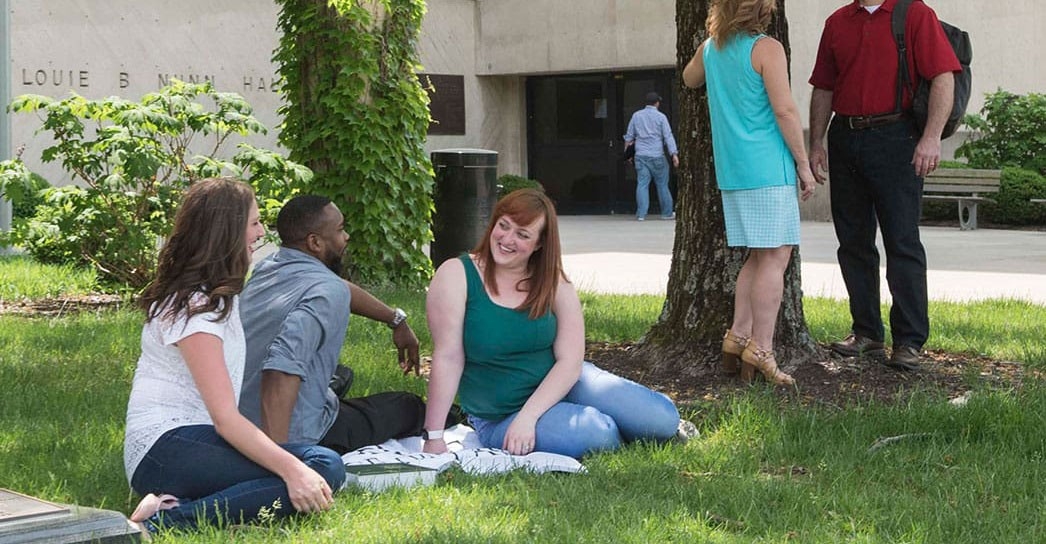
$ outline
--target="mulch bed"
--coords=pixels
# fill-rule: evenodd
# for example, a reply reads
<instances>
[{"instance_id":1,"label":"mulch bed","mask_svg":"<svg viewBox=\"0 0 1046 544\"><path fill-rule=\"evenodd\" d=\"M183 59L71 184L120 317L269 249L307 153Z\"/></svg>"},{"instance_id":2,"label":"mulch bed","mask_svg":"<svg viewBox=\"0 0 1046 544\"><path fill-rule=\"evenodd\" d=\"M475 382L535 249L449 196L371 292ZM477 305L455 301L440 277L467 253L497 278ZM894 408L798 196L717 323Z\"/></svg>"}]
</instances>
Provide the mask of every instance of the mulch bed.
<instances>
[{"instance_id":1,"label":"mulch bed","mask_svg":"<svg viewBox=\"0 0 1046 544\"><path fill-rule=\"evenodd\" d=\"M796 388L777 387L773 390L782 400L797 401L804 405L817 405L839 408L870 401L881 403L903 402L913 392L922 391L952 399L963 397L975 384L982 383L999 388L1019 388L1025 379L1032 376L1041 378L1041 372L1028 370L1018 362L1000 361L985 357L928 350L924 355L921 370L914 372L902 372L891 369L874 358L828 356L827 346L823 346L826 355L824 359L799 366L792 374L797 384ZM677 371L667 370L660 373L637 363L631 352L636 348L634 344L591 343L585 357L602 368L666 393L678 403L717 402L728 396L748 390L751 386L744 384L737 378L721 374L717 365L701 364L689 369L687 377L680 377ZM766 387L759 379L754 387Z\"/></svg>"},{"instance_id":2,"label":"mulch bed","mask_svg":"<svg viewBox=\"0 0 1046 544\"><path fill-rule=\"evenodd\" d=\"M30 317L40 316L45 317L54 317L87 311L93 311L117 307L123 301L119 295L101 294L90 295L13 301L0 299L0 315L18 315Z\"/></svg>"}]
</instances>

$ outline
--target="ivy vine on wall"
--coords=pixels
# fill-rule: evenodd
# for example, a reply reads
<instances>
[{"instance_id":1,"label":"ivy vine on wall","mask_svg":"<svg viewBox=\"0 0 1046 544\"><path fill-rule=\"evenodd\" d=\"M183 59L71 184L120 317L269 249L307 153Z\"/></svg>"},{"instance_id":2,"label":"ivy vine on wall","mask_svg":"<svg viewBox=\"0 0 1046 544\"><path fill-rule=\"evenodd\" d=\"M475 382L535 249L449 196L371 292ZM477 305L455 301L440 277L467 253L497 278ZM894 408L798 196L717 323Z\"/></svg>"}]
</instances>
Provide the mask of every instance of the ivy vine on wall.
<instances>
[{"instance_id":1,"label":"ivy vine on wall","mask_svg":"<svg viewBox=\"0 0 1046 544\"><path fill-rule=\"evenodd\" d=\"M347 270L354 281L370 285L422 286L431 275L431 264L421 247L431 241L433 171L423 145L430 120L427 96L416 75L419 64L416 46L425 9L425 0L278 0L281 10L278 25L283 34L274 58L283 81L284 103L280 141L290 152L291 158L310 167L315 174L308 191L330 197L345 215L349 242Z\"/></svg>"}]
</instances>

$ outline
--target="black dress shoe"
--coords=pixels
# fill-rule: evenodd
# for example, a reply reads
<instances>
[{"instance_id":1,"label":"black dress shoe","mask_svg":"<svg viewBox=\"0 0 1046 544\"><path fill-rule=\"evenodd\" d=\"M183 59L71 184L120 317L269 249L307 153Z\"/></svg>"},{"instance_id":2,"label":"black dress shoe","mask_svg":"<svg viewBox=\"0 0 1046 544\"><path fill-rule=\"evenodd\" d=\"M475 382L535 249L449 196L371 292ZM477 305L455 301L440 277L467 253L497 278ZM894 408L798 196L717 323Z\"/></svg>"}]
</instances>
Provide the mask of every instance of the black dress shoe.
<instances>
[{"instance_id":1,"label":"black dress shoe","mask_svg":"<svg viewBox=\"0 0 1046 544\"><path fill-rule=\"evenodd\" d=\"M346 392L350 389L353 382L354 376L353 370L349 367L338 364L330 381L329 386L334 392L338 398L342 398Z\"/></svg>"},{"instance_id":2,"label":"black dress shoe","mask_svg":"<svg viewBox=\"0 0 1046 544\"><path fill-rule=\"evenodd\" d=\"M889 367L897 370L906 371L914 371L920 369L920 361L921 355L919 349L909 346L895 346L890 358L883 363Z\"/></svg>"},{"instance_id":3,"label":"black dress shoe","mask_svg":"<svg viewBox=\"0 0 1046 544\"><path fill-rule=\"evenodd\" d=\"M869 355L883 355L885 352L885 346L883 342L877 341L855 334L850 334L847 338L841 341L832 343L830 347L833 352L847 357Z\"/></svg>"}]
</instances>

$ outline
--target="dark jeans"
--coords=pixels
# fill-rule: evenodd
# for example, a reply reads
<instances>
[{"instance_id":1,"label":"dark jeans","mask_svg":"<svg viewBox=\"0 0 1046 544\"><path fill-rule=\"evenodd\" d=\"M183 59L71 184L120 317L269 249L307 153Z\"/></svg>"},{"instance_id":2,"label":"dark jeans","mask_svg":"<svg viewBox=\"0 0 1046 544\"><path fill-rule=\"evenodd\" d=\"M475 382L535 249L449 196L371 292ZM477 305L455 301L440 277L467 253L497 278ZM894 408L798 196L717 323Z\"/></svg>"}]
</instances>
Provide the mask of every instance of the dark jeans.
<instances>
[{"instance_id":1,"label":"dark jeans","mask_svg":"<svg viewBox=\"0 0 1046 544\"><path fill-rule=\"evenodd\" d=\"M220 437L212 425L193 425L174 429L162 435L150 449L133 474L131 486L138 493L168 493L180 498L179 508L160 511L146 522L152 532L159 527L193 529L199 524L242 523L256 520L263 508L269 511L277 518L295 514L284 480L247 458ZM307 445L282 445L285 449L323 476L332 490L337 491L343 484L346 477L344 466L339 455L327 448Z\"/></svg>"},{"instance_id":2,"label":"dark jeans","mask_svg":"<svg viewBox=\"0 0 1046 544\"><path fill-rule=\"evenodd\" d=\"M887 263L887 281L893 300L890 312L890 324L894 347L903 345L921 349L929 333L925 250L921 242L918 223L921 213L923 179L917 176L911 163L917 141L917 132L912 121L899 121L885 126L853 131L840 122L832 122L828 135L831 207L835 230L840 244L837 255L848 293L854 333L883 342L884 332L880 309L879 254L875 244L877 223L882 233Z\"/></svg>"},{"instance_id":3,"label":"dark jeans","mask_svg":"<svg viewBox=\"0 0 1046 544\"><path fill-rule=\"evenodd\" d=\"M392 438L420 435L423 427L425 415L425 403L419 396L404 392L387 392L365 397L341 400L338 414L332 426L321 440L320 445L330 448L341 454L366 446L380 444Z\"/></svg>"}]
</instances>

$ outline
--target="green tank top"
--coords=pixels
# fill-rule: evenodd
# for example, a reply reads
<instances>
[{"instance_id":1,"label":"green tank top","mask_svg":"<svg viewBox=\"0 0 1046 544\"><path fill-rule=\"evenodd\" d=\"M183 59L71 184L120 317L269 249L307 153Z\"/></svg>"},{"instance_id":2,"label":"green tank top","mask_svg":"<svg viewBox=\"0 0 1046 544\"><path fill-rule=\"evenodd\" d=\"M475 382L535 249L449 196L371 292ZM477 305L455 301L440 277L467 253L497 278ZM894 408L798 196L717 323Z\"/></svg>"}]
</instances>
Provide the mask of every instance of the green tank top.
<instances>
[{"instance_id":1,"label":"green tank top","mask_svg":"<svg viewBox=\"0 0 1046 544\"><path fill-rule=\"evenodd\" d=\"M465 268L467 281L467 299L463 331L463 341L465 364L459 387L459 400L466 413L487 420L499 420L519 411L550 370L554 363L553 343L556 337L557 319L551 311L536 319L530 319L528 313L495 304L486 293L481 277L470 256L466 254L460 257Z\"/></svg>"}]
</instances>

